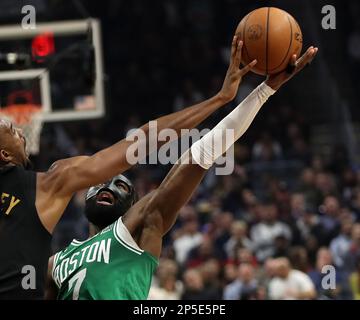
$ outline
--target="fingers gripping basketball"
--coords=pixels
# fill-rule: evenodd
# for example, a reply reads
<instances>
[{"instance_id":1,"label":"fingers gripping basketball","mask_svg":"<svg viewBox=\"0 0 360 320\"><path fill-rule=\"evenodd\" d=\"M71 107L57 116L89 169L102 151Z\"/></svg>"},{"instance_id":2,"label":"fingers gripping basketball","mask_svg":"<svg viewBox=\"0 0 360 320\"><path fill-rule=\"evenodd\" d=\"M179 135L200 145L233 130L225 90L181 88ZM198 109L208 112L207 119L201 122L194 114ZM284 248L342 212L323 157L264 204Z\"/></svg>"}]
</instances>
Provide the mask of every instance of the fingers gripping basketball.
<instances>
[{"instance_id":1,"label":"fingers gripping basketball","mask_svg":"<svg viewBox=\"0 0 360 320\"><path fill-rule=\"evenodd\" d=\"M291 58L295 54L298 58L302 49L302 32L296 20L287 12L277 8L271 7L262 7L251 12L242 19L236 30L236 34L244 43L243 47L242 64L246 65L255 59L257 60L257 64L251 70L259 75L275 74L284 70L287 66Z\"/></svg>"}]
</instances>

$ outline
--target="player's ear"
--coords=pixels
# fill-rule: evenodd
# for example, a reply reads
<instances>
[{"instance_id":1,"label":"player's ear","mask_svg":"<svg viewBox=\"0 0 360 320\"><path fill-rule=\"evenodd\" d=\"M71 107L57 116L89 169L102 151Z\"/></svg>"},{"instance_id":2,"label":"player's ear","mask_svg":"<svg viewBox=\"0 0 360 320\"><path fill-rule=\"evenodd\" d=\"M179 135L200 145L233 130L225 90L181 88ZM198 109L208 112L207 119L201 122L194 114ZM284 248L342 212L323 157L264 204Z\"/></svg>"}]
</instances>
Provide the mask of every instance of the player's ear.
<instances>
[{"instance_id":1,"label":"player's ear","mask_svg":"<svg viewBox=\"0 0 360 320\"><path fill-rule=\"evenodd\" d=\"M3 149L1 149L0 152L0 161L6 163L12 162L13 158L10 153Z\"/></svg>"}]
</instances>

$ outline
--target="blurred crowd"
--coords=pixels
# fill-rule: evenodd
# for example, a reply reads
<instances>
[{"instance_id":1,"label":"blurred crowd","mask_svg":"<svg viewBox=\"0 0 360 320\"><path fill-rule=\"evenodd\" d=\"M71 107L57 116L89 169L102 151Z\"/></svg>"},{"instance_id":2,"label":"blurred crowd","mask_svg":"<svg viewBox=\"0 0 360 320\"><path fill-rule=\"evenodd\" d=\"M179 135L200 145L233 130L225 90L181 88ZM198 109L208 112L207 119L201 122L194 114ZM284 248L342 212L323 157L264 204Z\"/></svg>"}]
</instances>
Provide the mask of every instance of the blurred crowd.
<instances>
[{"instance_id":1,"label":"blurred crowd","mask_svg":"<svg viewBox=\"0 0 360 320\"><path fill-rule=\"evenodd\" d=\"M232 176L213 176L214 182L205 181L190 203L181 210L178 221L165 242L164 251L150 294L150 299L355 299L360 299L360 172L350 166L346 159L340 160L336 152L332 159L324 159L313 153L307 154L306 161L301 155L290 153L279 155L285 146L284 141L274 140L269 133L250 146L238 145L243 150L238 154L248 154L248 159L237 159L237 168ZM278 174L272 174L272 170L284 165L283 169L287 173L286 163L291 157L300 163L298 173L286 176L289 181L282 180ZM257 182L251 178L255 166ZM263 179L263 186L259 187L259 179Z\"/></svg>"},{"instance_id":2,"label":"blurred crowd","mask_svg":"<svg viewBox=\"0 0 360 320\"><path fill-rule=\"evenodd\" d=\"M311 148L300 116L291 108L283 107L282 117L274 126L284 128L278 132L270 126L267 130L260 130L271 116L271 112L266 112L254 122L252 129L235 146L235 168L232 175L219 176L211 169L189 203L180 210L177 222L164 240L162 257L150 291L149 299L360 299L360 171L350 163L343 148L335 147L330 157L321 156ZM78 193L65 214L54 235L54 251L61 249L74 237L82 239L87 238L87 223L83 215L84 205L84 193ZM139 196L143 196L159 185L171 166L159 165L138 165L127 173L134 183ZM49 137L55 136L66 145L65 131L59 127L48 131ZM43 139L43 148L47 140Z\"/></svg>"},{"instance_id":3,"label":"blurred crowd","mask_svg":"<svg viewBox=\"0 0 360 320\"><path fill-rule=\"evenodd\" d=\"M332 145L330 150L318 150L311 142L311 115L303 111L301 104L305 95L297 88L311 82L309 76L294 90L290 85L280 98L274 97L265 106L248 131L235 146L235 168L232 175L219 176L211 169L189 203L181 209L177 222L164 240L162 255L148 299L360 299L360 170L350 161L345 145ZM228 44L237 19L255 6L251 1L173 1L155 3L140 1L111 1L97 13L107 19L103 23L105 61L109 71L109 90L107 118L103 120L64 124L46 124L42 134L40 155L33 159L36 168L45 170L56 159L79 154L91 154L124 137L128 130L162 114L178 110L210 96L219 90L228 60ZM61 249L74 238L85 239L88 231L84 214L84 193L77 193L54 234L53 251ZM126 173L134 183L140 198L157 187L171 166L140 165ZM359 36L355 28L347 48L336 48L352 57L352 62L358 67ZM241 87L235 103L239 102L258 82L258 78L249 76ZM211 127L232 109L230 104L202 126ZM309 111L316 106L306 106Z\"/></svg>"}]
</instances>

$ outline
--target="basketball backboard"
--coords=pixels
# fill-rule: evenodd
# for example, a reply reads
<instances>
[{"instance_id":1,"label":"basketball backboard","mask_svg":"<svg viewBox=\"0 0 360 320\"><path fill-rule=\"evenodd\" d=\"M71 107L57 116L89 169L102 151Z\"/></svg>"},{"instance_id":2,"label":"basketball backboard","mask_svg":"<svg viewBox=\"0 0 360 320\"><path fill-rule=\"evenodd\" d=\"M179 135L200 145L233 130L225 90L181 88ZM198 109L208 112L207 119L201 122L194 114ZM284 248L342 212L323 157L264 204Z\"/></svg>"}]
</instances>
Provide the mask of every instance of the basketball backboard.
<instances>
[{"instance_id":1,"label":"basketball backboard","mask_svg":"<svg viewBox=\"0 0 360 320\"><path fill-rule=\"evenodd\" d=\"M9 96L14 96L18 92L28 91L38 98L36 103L41 105L44 122L93 119L102 117L105 113L103 77L103 68L100 23L97 19L83 20L61 21L37 24L35 29L24 29L19 25L0 26L0 53L2 61L0 68L0 84L2 91L0 99L0 109L9 105ZM34 40L43 35L52 35L54 49L51 55L41 60L34 58ZM16 65L17 57L22 57L24 61L20 66Z\"/></svg>"}]
</instances>

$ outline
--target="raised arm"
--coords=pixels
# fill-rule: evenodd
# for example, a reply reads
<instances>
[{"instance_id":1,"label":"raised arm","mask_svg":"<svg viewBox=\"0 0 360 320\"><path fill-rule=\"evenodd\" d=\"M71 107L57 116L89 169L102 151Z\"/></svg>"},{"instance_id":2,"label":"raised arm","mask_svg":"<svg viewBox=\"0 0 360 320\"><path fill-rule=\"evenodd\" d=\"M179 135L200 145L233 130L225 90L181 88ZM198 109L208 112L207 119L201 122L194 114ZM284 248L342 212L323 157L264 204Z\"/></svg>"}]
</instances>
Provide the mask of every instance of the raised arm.
<instances>
[{"instance_id":1,"label":"raised arm","mask_svg":"<svg viewBox=\"0 0 360 320\"><path fill-rule=\"evenodd\" d=\"M127 157L127 150L131 145L136 144L136 148L145 150L149 151L148 146L156 142L149 139L157 139L157 135L149 135L149 125L148 123L137 129L144 134L137 134L138 131L133 132L131 136L97 153L90 157L85 157L60 161L54 165L54 170L50 170L48 174L56 176L56 171L61 169L61 183L56 183L58 188L57 193L66 195L71 194L78 190L92 186L105 181L111 178L115 175L125 171L130 168L133 164L128 162ZM225 78L223 86L218 94L207 100L195 105L174 113L156 119L157 127L158 132L166 128L170 128L176 131L178 137L183 129L190 129L195 127L217 110L229 102L235 97L241 78L237 76L240 53L242 48L242 43L235 36L232 43L232 53L229 68ZM158 145L159 147L166 142L159 141ZM246 68L250 68L256 62L254 62ZM141 137L137 141L135 137Z\"/></svg>"},{"instance_id":2,"label":"raised arm","mask_svg":"<svg viewBox=\"0 0 360 320\"><path fill-rule=\"evenodd\" d=\"M283 77L279 75L269 78L255 89L247 98L226 117L212 130L201 139L192 145L191 149L184 153L184 154L174 166L156 191L143 203L143 207L139 208L144 217L144 225L142 235L139 242L141 248L157 256L160 256L163 235L171 228L177 217L178 210L187 202L202 179L207 169L211 167L218 157L228 150L244 133L250 125L261 107L274 92L284 83L303 68L308 63L316 56L317 49L310 48L299 60L293 59L292 62L294 69L291 75ZM226 130L233 130L233 138L229 139Z\"/></svg>"},{"instance_id":3,"label":"raised arm","mask_svg":"<svg viewBox=\"0 0 360 320\"><path fill-rule=\"evenodd\" d=\"M65 207L73 194L77 191L103 182L118 174L123 172L130 168L133 164L128 162L127 157L127 149L134 144L137 150L148 150L148 146L156 141L149 141L149 124L145 124L139 130L143 133L139 136L135 131L131 135L145 137L134 141L129 137L89 157L76 157L58 161L51 167L49 171L38 175L37 202L37 206L40 218L47 229L51 232L61 216ZM238 69L240 54L242 47L242 42L238 41L237 37L233 37L230 64L222 87L218 94L211 98L205 101L172 114L167 115L156 119L158 131L168 128L175 130L179 136L182 129L190 129L195 127L215 111L230 101L235 97L241 79L238 75L239 69ZM257 62L253 62L245 68L249 69ZM156 146L161 147L161 141ZM49 209L49 203L53 204Z\"/></svg>"}]
</instances>

